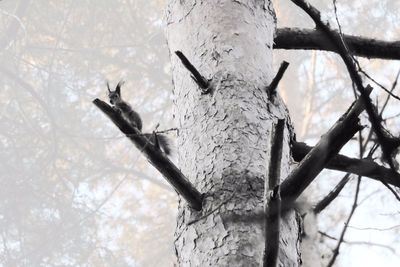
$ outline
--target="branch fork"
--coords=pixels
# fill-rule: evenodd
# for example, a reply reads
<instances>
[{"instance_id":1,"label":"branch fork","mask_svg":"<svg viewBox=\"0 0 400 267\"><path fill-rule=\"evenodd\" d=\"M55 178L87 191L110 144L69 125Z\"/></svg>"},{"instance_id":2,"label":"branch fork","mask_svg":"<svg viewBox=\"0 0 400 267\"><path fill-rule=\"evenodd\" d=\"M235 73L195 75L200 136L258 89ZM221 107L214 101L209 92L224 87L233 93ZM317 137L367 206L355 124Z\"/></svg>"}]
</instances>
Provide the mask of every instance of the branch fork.
<instances>
[{"instance_id":1,"label":"branch fork","mask_svg":"<svg viewBox=\"0 0 400 267\"><path fill-rule=\"evenodd\" d=\"M364 109L364 101L360 98L353 103L349 109L335 124L327 133L323 135L315 147L303 158L299 164L288 176L281 184L281 193L282 201L289 203L295 201L300 195L324 168L333 157L337 155L340 150L353 136L357 132L362 128L359 123L359 119L358 117ZM367 91L368 95L372 91L372 87L367 87Z\"/></svg>"}]
</instances>

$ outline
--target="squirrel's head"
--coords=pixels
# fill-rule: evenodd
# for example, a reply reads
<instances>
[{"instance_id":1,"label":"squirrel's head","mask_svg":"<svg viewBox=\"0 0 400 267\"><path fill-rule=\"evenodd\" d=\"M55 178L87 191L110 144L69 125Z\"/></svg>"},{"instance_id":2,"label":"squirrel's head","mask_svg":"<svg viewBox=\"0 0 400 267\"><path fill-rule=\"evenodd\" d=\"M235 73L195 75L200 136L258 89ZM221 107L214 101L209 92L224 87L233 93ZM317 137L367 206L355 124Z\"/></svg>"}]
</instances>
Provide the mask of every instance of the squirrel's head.
<instances>
[{"instance_id":1,"label":"squirrel's head","mask_svg":"<svg viewBox=\"0 0 400 267\"><path fill-rule=\"evenodd\" d=\"M113 105L115 105L122 101L121 94L121 87L124 83L124 81L120 81L117 85L114 91L111 91L108 81L107 82L107 87L109 94L108 93L110 103Z\"/></svg>"}]
</instances>

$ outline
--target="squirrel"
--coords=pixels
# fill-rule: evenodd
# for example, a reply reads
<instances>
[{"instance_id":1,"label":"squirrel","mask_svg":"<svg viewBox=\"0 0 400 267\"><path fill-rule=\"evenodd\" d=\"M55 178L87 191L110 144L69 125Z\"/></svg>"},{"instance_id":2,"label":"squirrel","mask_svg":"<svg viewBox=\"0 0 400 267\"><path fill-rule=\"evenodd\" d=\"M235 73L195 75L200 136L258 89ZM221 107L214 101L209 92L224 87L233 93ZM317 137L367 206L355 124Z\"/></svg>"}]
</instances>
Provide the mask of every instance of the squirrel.
<instances>
[{"instance_id":1,"label":"squirrel","mask_svg":"<svg viewBox=\"0 0 400 267\"><path fill-rule=\"evenodd\" d=\"M121 94L121 86L125 83L121 80L117 85L114 91L111 91L108 81L107 83L108 95L110 103L113 106L114 110L118 111L122 116L126 122L137 129L141 132L143 124L140 115L134 110L132 108L127 102L122 99ZM145 132L144 137L148 139L150 143L157 147L162 149L167 155L171 154L170 144L168 138L164 135L158 135L155 133L150 134Z\"/></svg>"}]
</instances>

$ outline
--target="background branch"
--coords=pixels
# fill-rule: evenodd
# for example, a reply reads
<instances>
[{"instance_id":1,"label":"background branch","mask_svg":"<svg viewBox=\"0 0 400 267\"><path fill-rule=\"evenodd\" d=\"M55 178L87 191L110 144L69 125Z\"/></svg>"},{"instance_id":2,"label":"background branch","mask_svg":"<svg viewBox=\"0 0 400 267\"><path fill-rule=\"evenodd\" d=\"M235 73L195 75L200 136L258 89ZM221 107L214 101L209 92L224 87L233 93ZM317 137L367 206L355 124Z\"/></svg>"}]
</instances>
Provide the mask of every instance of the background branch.
<instances>
[{"instance_id":1,"label":"background branch","mask_svg":"<svg viewBox=\"0 0 400 267\"><path fill-rule=\"evenodd\" d=\"M395 249L394 248L384 244L374 243L375 242L361 241L348 241L343 239L343 243L350 245L359 245L374 246L384 248L390 250L392 253L397 254ZM324 232L320 231L318 231L318 233L327 238L333 240L338 240L338 239Z\"/></svg>"},{"instance_id":2,"label":"background branch","mask_svg":"<svg viewBox=\"0 0 400 267\"><path fill-rule=\"evenodd\" d=\"M361 180L361 176L359 176L357 182L354 200L350 213L345 223L345 225L342 231L338 241L337 245L333 251L333 255L328 264L327 267L331 267L334 263L339 253L339 251L340 247L343 242L345 233L346 233L349 223L357 207L357 203L360 189Z\"/></svg>"}]
</instances>

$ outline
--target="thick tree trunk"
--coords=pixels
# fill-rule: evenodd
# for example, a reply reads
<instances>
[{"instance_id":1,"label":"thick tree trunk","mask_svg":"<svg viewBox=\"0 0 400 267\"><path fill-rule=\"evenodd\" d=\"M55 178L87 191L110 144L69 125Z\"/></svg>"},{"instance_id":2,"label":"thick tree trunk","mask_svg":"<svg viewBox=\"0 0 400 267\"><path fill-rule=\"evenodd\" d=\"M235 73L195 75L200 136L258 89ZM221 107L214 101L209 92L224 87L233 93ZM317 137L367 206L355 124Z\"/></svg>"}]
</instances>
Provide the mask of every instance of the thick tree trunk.
<instances>
[{"instance_id":1,"label":"thick tree trunk","mask_svg":"<svg viewBox=\"0 0 400 267\"><path fill-rule=\"evenodd\" d=\"M267 0L218 0L213 1L185 0L169 0L166 14L168 43L171 54L175 100L175 118L179 127L178 146L179 165L183 173L205 194L203 210L199 213L191 209L181 200L178 216L175 245L179 266L260 266L264 247L264 236L262 222L245 220L251 215L263 211L263 195L269 152L269 142L271 130L278 118L285 118L288 123L286 127L281 172L281 179L287 176L290 168L289 139L291 132L289 116L285 107L279 96L274 100L269 100L264 88L271 82L275 72L272 68L272 43L276 24L272 4ZM299 239L299 221L294 212L288 212L282 217L279 259L281 266L300 266ZM203 76L211 80L212 93L204 95L174 54L176 50L182 51ZM209 213L219 207L217 211Z\"/></svg>"}]
</instances>

